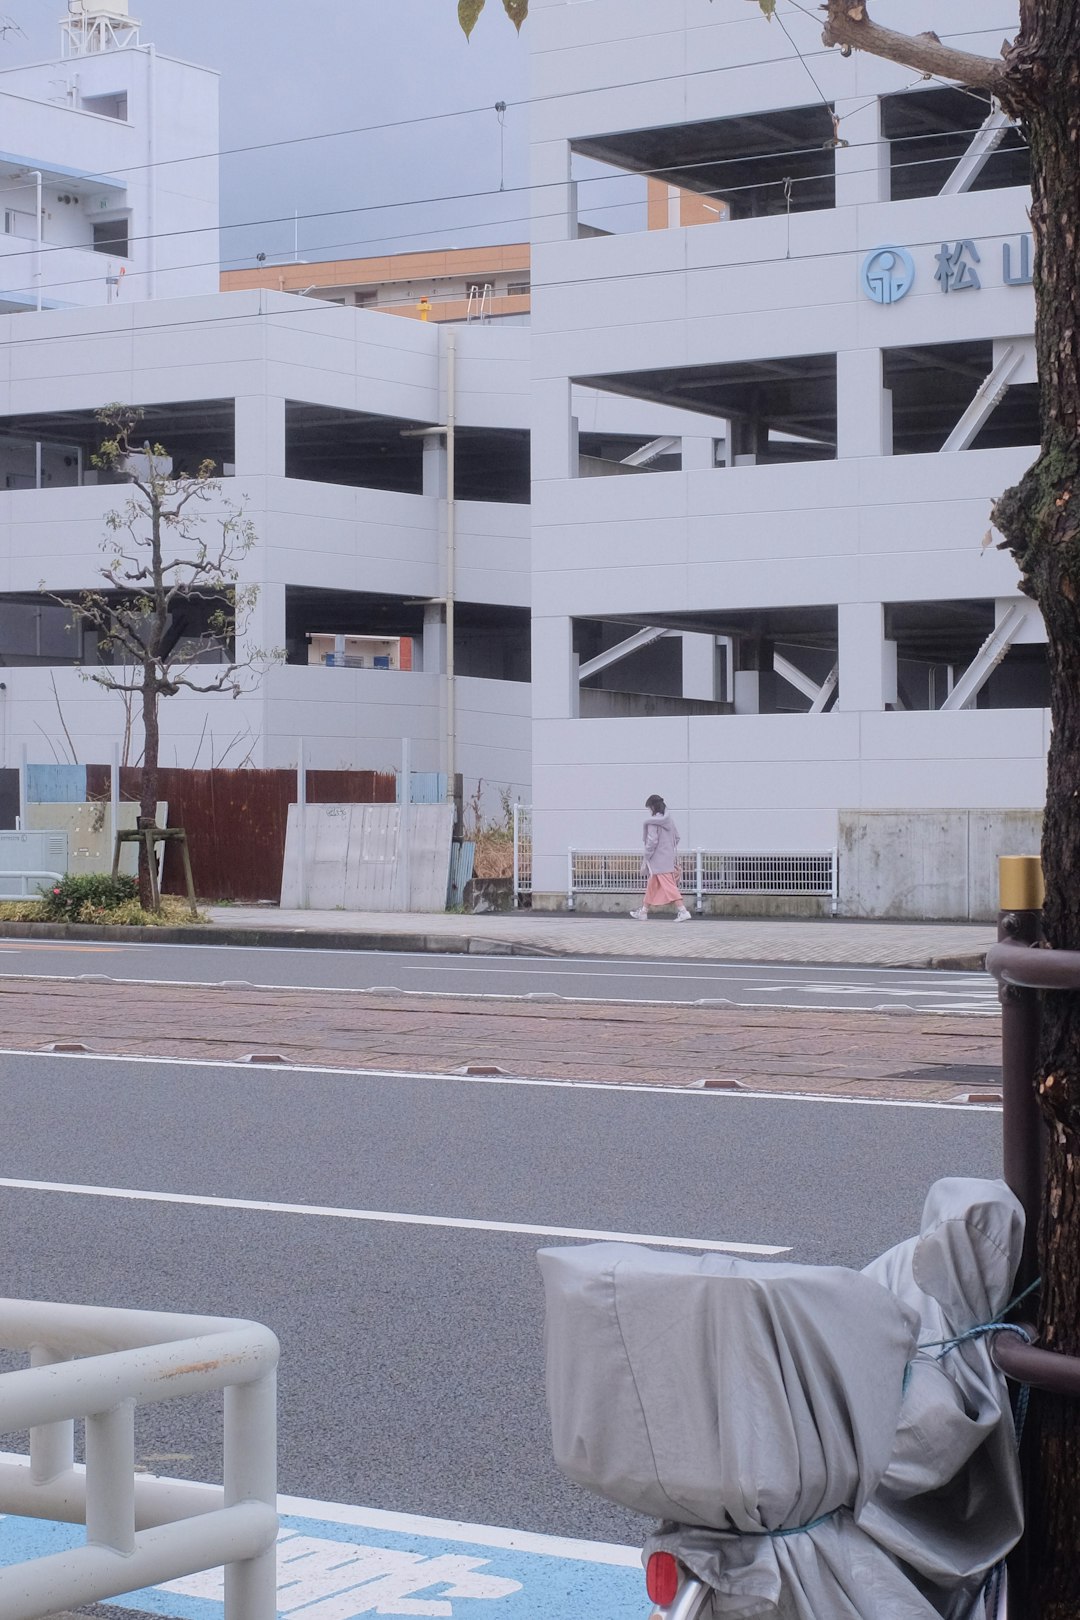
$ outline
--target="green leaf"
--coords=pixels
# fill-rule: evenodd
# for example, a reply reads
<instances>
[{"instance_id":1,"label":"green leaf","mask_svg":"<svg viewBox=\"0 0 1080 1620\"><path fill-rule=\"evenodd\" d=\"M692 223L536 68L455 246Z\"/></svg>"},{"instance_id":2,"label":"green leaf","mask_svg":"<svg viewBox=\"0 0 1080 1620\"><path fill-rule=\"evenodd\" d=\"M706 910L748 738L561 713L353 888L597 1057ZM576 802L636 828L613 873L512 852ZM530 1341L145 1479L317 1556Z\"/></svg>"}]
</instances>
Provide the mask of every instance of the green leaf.
<instances>
[{"instance_id":1,"label":"green leaf","mask_svg":"<svg viewBox=\"0 0 1080 1620\"><path fill-rule=\"evenodd\" d=\"M758 4L761 10L768 20L771 20L776 8L776 0L752 0L752 3Z\"/></svg>"},{"instance_id":2,"label":"green leaf","mask_svg":"<svg viewBox=\"0 0 1080 1620\"><path fill-rule=\"evenodd\" d=\"M528 15L529 0L503 0L504 10L519 32Z\"/></svg>"},{"instance_id":3,"label":"green leaf","mask_svg":"<svg viewBox=\"0 0 1080 1620\"><path fill-rule=\"evenodd\" d=\"M468 39L484 7L485 0L459 0L458 7L458 14L460 26Z\"/></svg>"}]
</instances>

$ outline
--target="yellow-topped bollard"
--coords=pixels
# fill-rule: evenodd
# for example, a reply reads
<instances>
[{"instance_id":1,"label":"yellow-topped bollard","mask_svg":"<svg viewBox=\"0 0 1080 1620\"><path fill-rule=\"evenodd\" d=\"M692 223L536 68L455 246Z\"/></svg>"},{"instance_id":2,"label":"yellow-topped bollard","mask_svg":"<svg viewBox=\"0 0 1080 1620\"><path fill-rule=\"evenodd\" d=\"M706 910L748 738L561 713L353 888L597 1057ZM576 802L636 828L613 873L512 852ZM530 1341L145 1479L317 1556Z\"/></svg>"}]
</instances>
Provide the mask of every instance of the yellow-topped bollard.
<instances>
[{"instance_id":1,"label":"yellow-topped bollard","mask_svg":"<svg viewBox=\"0 0 1080 1620\"><path fill-rule=\"evenodd\" d=\"M1005 856L999 858L999 902L1001 911L1037 911L1043 908L1045 893L1040 857L1033 855L1020 856Z\"/></svg>"}]
</instances>

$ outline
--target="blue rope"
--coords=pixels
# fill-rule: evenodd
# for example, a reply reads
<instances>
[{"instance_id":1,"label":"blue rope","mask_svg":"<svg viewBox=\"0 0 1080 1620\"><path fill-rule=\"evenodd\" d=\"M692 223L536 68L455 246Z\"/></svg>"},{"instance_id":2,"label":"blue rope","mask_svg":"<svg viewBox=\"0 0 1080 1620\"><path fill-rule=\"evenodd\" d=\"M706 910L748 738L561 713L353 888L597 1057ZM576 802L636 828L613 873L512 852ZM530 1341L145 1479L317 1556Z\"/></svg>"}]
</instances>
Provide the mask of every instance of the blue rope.
<instances>
[{"instance_id":1,"label":"blue rope","mask_svg":"<svg viewBox=\"0 0 1080 1620\"><path fill-rule=\"evenodd\" d=\"M1022 1326L1004 1320L1020 1303L1041 1285L1040 1277L1008 1304L998 1317L989 1322L976 1325L951 1339L921 1343L919 1349L938 1349L937 1361L941 1361L949 1352L963 1344L1002 1332L1011 1332L1022 1338L1025 1343L1032 1343L1032 1335ZM986 1611L991 1620L1000 1620L1006 1559L1002 1559L991 1569L983 1586ZM1021 1443L1030 1400L1030 1386L1020 1385L1013 1417L1017 1446ZM905 1373L905 1390L910 1371L910 1367Z\"/></svg>"}]
</instances>

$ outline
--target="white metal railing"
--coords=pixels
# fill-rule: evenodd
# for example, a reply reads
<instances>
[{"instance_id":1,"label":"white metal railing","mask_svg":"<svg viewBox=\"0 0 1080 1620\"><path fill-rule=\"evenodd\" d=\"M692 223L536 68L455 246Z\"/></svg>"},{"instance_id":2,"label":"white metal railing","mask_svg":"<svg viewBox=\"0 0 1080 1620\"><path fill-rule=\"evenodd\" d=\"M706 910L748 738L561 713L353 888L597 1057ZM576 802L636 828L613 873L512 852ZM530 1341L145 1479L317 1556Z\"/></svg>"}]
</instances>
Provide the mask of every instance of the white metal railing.
<instances>
[{"instance_id":1,"label":"white metal railing","mask_svg":"<svg viewBox=\"0 0 1080 1620\"><path fill-rule=\"evenodd\" d=\"M513 808L513 902L515 907L519 906L521 894L532 894L532 808L516 802Z\"/></svg>"},{"instance_id":2,"label":"white metal railing","mask_svg":"<svg viewBox=\"0 0 1080 1620\"><path fill-rule=\"evenodd\" d=\"M39 896L30 896L27 884L30 880L44 880L58 885L64 881L64 875L57 872L44 870L12 870L0 868L0 899L37 898ZM3 891L7 881L19 881L21 885L21 895L6 895Z\"/></svg>"},{"instance_id":3,"label":"white metal railing","mask_svg":"<svg viewBox=\"0 0 1080 1620\"><path fill-rule=\"evenodd\" d=\"M742 851L721 852L696 850L679 853L679 881L683 893L694 897L700 912L706 895L779 895L829 898L834 913L838 905L838 857L836 850L776 852ZM576 894L601 892L638 893L645 889L641 852L568 851L567 902L573 910Z\"/></svg>"},{"instance_id":4,"label":"white metal railing","mask_svg":"<svg viewBox=\"0 0 1080 1620\"><path fill-rule=\"evenodd\" d=\"M29 1354L30 1367L0 1374L0 1433L30 1432L30 1456L0 1458L0 1512L86 1524L86 1544L0 1569L0 1614L7 1620L32 1620L225 1564L225 1620L276 1620L276 1371L279 1349L274 1333L259 1324L229 1319L0 1299L0 1347ZM135 1473L135 1406L207 1393L224 1390L224 1487L200 1485ZM74 1463L74 1422L85 1419L85 1466Z\"/></svg>"}]
</instances>

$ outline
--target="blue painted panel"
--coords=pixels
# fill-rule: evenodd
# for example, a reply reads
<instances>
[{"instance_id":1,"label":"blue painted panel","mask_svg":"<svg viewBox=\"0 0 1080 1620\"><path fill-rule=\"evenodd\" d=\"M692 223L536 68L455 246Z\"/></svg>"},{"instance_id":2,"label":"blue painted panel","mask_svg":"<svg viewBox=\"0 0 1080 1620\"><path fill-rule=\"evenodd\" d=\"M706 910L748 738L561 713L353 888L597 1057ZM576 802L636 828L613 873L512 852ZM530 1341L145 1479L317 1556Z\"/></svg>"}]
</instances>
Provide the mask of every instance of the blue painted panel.
<instances>
[{"instance_id":1,"label":"blue painted panel","mask_svg":"<svg viewBox=\"0 0 1080 1620\"><path fill-rule=\"evenodd\" d=\"M452 845L448 894L448 907L463 906L465 887L473 876L475 859L475 843L470 841L466 842L454 841Z\"/></svg>"},{"instance_id":2,"label":"blue painted panel","mask_svg":"<svg viewBox=\"0 0 1080 1620\"><path fill-rule=\"evenodd\" d=\"M418 804L436 804L444 802L447 796L447 777L445 773L435 772L423 772L413 771L411 775L411 802ZM400 801L400 782L398 796Z\"/></svg>"},{"instance_id":3,"label":"blue painted panel","mask_svg":"<svg viewBox=\"0 0 1080 1620\"><path fill-rule=\"evenodd\" d=\"M26 766L26 795L28 803L85 803L87 798L87 772L85 766L74 764L30 765Z\"/></svg>"}]
</instances>

